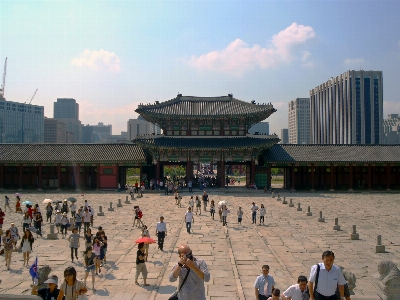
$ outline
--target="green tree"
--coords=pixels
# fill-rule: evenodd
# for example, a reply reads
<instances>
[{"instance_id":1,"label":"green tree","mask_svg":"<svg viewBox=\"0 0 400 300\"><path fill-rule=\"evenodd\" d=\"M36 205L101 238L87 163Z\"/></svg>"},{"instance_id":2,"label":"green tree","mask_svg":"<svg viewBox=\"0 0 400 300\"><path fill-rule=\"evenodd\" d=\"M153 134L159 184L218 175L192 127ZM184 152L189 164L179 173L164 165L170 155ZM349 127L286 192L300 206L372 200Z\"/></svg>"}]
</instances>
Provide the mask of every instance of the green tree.
<instances>
[{"instance_id":1,"label":"green tree","mask_svg":"<svg viewBox=\"0 0 400 300\"><path fill-rule=\"evenodd\" d=\"M170 177L171 179L175 177L184 177L186 174L186 169L182 166L164 166L164 176Z\"/></svg>"}]
</instances>

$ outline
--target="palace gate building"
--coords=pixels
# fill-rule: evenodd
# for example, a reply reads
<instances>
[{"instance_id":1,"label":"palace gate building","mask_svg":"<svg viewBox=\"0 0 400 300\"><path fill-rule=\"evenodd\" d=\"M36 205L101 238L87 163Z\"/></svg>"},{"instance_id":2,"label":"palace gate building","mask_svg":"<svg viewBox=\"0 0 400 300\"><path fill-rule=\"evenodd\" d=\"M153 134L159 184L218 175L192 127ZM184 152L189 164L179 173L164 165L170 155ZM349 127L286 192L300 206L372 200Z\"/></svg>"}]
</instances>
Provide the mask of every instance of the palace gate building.
<instances>
[{"instance_id":1,"label":"palace gate building","mask_svg":"<svg viewBox=\"0 0 400 300\"><path fill-rule=\"evenodd\" d=\"M186 181L192 179L194 166L205 163L216 166L217 186L225 187L227 166L242 165L246 169L246 185L253 183L262 188L271 185L271 168L284 168L284 188L294 190L350 190L357 189L364 190L382 189L387 190L400 189L400 145L308 145L276 144L280 141L276 135L248 135L248 129L253 125L264 120L277 110L270 104L249 103L236 99L231 95L219 97L201 97L183 96L179 94L176 98L160 103L139 105L136 111L147 121L158 124L163 130L163 135L139 136L129 144L0 144L0 189L115 189L118 184L125 185L127 167L135 167L140 169L141 178L152 179L163 179L165 165L183 165L186 169Z\"/></svg>"}]
</instances>

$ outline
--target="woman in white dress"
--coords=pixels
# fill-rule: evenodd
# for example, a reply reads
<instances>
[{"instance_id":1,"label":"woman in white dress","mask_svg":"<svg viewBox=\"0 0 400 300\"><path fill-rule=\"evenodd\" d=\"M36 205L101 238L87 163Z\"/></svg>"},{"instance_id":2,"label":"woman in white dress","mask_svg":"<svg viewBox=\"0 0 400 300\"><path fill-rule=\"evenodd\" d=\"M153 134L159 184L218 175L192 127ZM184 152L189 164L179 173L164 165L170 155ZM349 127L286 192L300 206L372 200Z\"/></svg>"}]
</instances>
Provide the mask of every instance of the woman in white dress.
<instances>
[{"instance_id":1,"label":"woman in white dress","mask_svg":"<svg viewBox=\"0 0 400 300\"><path fill-rule=\"evenodd\" d=\"M261 204L261 208L259 209L260 219L260 223L259 225L263 224L264 226L264 220L266 213L266 209L263 204Z\"/></svg>"},{"instance_id":2,"label":"woman in white dress","mask_svg":"<svg viewBox=\"0 0 400 300\"><path fill-rule=\"evenodd\" d=\"M31 251L32 253L32 245L34 241L33 235L32 234L29 230L25 230L24 234L21 240L21 244L20 245L22 250L24 261L23 266L29 266L29 256Z\"/></svg>"}]
</instances>

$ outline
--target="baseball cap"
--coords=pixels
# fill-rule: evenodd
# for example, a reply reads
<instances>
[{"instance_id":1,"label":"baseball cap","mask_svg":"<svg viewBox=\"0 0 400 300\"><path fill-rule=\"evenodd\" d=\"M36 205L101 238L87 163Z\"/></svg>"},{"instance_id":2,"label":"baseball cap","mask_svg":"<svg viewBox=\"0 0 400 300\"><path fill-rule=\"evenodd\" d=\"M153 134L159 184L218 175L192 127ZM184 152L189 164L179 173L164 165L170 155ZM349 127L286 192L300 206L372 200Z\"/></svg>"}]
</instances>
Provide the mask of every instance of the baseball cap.
<instances>
[{"instance_id":1,"label":"baseball cap","mask_svg":"<svg viewBox=\"0 0 400 300\"><path fill-rule=\"evenodd\" d=\"M58 277L56 275L52 275L48 277L48 279L43 283L52 283L58 285Z\"/></svg>"}]
</instances>

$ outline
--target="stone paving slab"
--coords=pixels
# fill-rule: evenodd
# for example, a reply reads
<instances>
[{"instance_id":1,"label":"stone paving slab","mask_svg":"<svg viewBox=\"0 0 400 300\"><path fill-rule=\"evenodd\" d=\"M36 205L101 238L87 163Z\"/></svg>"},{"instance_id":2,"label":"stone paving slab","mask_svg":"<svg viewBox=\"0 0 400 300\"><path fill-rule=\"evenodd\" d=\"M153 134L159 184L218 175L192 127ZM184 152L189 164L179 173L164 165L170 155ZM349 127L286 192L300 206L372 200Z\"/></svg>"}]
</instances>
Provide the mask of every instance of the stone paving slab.
<instances>
[{"instance_id":1,"label":"stone paving slab","mask_svg":"<svg viewBox=\"0 0 400 300\"><path fill-rule=\"evenodd\" d=\"M259 275L263 264L270 264L270 274L274 276L277 287L283 290L296 281L297 276L301 274L309 276L310 267L321 260L322 251L329 249L335 252L336 262L355 274L357 278L354 299L378 299L376 290L377 264L385 258L400 264L400 210L398 194L340 193L296 193L280 192L281 197L285 196L288 202L292 199L294 207L290 207L260 191L241 189L209 190L210 198L217 202L227 200L232 214L228 214L228 225L223 228L218 216L213 221L207 211L195 216L192 235L186 232L184 221L185 207L178 208L173 197L157 193L148 193L128 204L124 204L125 194L113 192L89 192L83 195L75 193L27 193L22 197L22 201L28 199L40 205L43 212L45 205L40 203L46 198L59 199L75 196L80 206L86 198L98 213L98 206L102 205L105 216L95 216L94 227L103 226L108 237L107 265L102 269L102 276L96 277L96 293L88 292L89 299L167 299L176 289L177 283L170 283L168 277L178 257L176 247L186 242L192 249L195 256L205 259L210 269L211 281L205 284L207 299L254 299L254 279ZM149 271L148 279L149 287L134 285L136 250L134 240L140 237L140 229L132 227L134 205L140 205L144 214L143 221L149 228L151 237L155 238L155 225L160 215L164 215L168 228L168 235L165 240L164 251L157 250L156 245L150 245L147 267ZM71 263L68 243L66 239L49 240L45 238L49 230L48 222L43 222L44 238L39 238L34 242L30 263L38 256L40 265L48 264L61 279L64 268L71 265L75 266L78 272L78 279L82 279L84 274L81 262ZM27 268L22 267L22 253L13 253L11 271L6 271L4 264L0 264L0 294L26 295L30 293L31 279ZM251 224L250 206L253 201L258 205L262 203L268 208L264 226ZM22 218L20 214L6 212L3 230L7 229L12 221L20 228ZM387 253L375 254L376 237L381 234ZM239 205L246 211L241 225L237 224L236 212ZM352 225L356 225L361 240L351 241L348 237L352 231ZM340 231L333 230L335 218L339 218ZM0 196L0 205L4 207L4 195L12 196L11 191ZM189 193L183 192L183 203L187 203ZM319 211L323 212L324 222L318 222ZM111 200L115 210L111 213L107 209ZM311 206L312 216L306 216L307 206ZM117 207L118 199L122 199L123 207ZM299 202L304 211L296 211ZM91 287L91 276L86 283ZM83 247L78 253L81 259Z\"/></svg>"}]
</instances>

